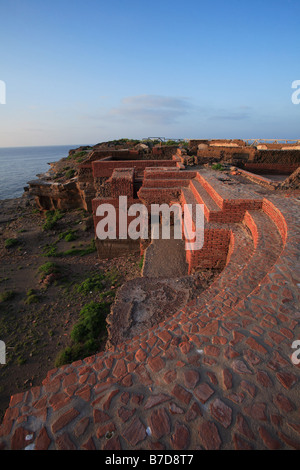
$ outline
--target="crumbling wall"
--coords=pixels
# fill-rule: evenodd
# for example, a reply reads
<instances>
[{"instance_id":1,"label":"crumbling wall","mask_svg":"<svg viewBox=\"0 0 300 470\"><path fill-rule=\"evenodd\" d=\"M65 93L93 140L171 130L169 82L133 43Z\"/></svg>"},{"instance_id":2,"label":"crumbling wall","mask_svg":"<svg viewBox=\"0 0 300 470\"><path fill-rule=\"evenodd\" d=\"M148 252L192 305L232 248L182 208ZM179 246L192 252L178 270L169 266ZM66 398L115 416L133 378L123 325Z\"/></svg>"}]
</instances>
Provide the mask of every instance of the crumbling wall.
<instances>
[{"instance_id":1,"label":"crumbling wall","mask_svg":"<svg viewBox=\"0 0 300 470\"><path fill-rule=\"evenodd\" d=\"M300 167L299 167L280 185L281 189L300 189Z\"/></svg>"}]
</instances>

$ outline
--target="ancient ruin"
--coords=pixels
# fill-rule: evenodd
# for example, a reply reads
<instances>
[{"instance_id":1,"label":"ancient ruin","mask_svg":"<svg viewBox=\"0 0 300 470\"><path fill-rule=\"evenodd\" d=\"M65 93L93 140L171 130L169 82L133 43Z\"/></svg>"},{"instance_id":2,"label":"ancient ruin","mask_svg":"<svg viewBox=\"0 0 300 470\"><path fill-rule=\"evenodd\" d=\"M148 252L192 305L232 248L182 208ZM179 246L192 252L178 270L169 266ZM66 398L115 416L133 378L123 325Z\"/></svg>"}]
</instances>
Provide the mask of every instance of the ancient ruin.
<instances>
[{"instance_id":1,"label":"ancient ruin","mask_svg":"<svg viewBox=\"0 0 300 470\"><path fill-rule=\"evenodd\" d=\"M145 255L142 276L123 285L107 318L108 338L106 351L48 372L42 385L13 396L0 428L0 448L23 449L30 445L36 449L145 449L149 450L224 449L300 449L299 404L299 364L292 360L293 343L299 339L300 236L299 185L300 143L202 139L165 145L145 141L126 148L105 148L101 146L82 150L85 158L77 166L74 178L55 182L51 178L29 182L28 192L35 196L38 207L43 210L82 207L93 215L95 229L99 220L96 209L106 201L118 208L119 196L127 196L129 201L137 201L149 207L153 204L204 204L204 247L199 250L186 251L179 240L95 240L99 258L116 257L136 250ZM208 279L197 288L199 273Z\"/></svg>"}]
</instances>

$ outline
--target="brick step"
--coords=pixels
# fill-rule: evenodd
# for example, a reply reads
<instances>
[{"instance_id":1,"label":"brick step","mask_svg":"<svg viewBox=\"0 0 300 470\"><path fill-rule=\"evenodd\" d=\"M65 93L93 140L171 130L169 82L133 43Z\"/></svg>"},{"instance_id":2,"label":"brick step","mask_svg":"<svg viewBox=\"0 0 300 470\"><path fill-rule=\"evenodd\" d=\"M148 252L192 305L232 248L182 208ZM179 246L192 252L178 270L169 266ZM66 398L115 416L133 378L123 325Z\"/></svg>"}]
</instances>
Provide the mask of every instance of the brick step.
<instances>
[{"instance_id":1,"label":"brick step","mask_svg":"<svg viewBox=\"0 0 300 470\"><path fill-rule=\"evenodd\" d=\"M156 188L149 188L142 186L140 190L138 191L137 195L140 200L147 206L154 204L160 204L165 203L169 204L175 201L179 200L181 193L181 187L163 188L160 187Z\"/></svg>"},{"instance_id":2,"label":"brick step","mask_svg":"<svg viewBox=\"0 0 300 470\"><path fill-rule=\"evenodd\" d=\"M177 169L171 168L160 169L155 168L145 169L144 178L147 179L160 179L165 180L166 178L177 179L192 179L196 177L197 173L196 171L181 171L178 167Z\"/></svg>"},{"instance_id":3,"label":"brick step","mask_svg":"<svg viewBox=\"0 0 300 470\"><path fill-rule=\"evenodd\" d=\"M219 277L201 297L197 301L197 308L203 308L210 313L215 312L217 308L222 310L222 312L232 310L241 300L246 298L258 285L267 274L276 262L280 255L282 248L282 240L276 226L270 218L262 211L248 211L243 225L239 225L242 231L251 231L253 250L251 250L249 244L245 247L243 241L247 238L241 238L241 233L240 229L232 232L234 245L233 252L230 257L226 266Z\"/></svg>"},{"instance_id":4,"label":"brick step","mask_svg":"<svg viewBox=\"0 0 300 470\"><path fill-rule=\"evenodd\" d=\"M154 179L146 178L143 183L143 187L146 188L164 188L164 189L168 188L172 188L181 186L186 187L189 185L190 181L189 179L172 179L174 178L168 179Z\"/></svg>"},{"instance_id":5,"label":"brick step","mask_svg":"<svg viewBox=\"0 0 300 470\"><path fill-rule=\"evenodd\" d=\"M189 187L192 194L196 200L196 203L200 204L204 204L204 211L205 217L207 221L212 221L217 219L221 212L221 209L207 192L197 179L192 179ZM188 194L185 196L189 197ZM192 199L191 197L188 199Z\"/></svg>"},{"instance_id":6,"label":"brick step","mask_svg":"<svg viewBox=\"0 0 300 470\"><path fill-rule=\"evenodd\" d=\"M228 177L216 176L214 171L204 169L206 170L197 171L197 179L210 196L221 209L230 211L232 209L239 210L244 213L246 209L261 209L262 207L263 196L259 196L257 193L253 193L242 185L236 184L236 182Z\"/></svg>"}]
</instances>

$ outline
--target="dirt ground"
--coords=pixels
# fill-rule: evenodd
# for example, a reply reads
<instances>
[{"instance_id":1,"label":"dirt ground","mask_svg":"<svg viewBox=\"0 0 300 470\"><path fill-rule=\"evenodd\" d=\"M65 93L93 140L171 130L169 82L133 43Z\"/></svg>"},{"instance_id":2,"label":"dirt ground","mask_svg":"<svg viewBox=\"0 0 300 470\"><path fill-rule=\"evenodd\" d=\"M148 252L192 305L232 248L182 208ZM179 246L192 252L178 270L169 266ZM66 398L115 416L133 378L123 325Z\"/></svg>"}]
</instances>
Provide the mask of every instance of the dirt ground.
<instances>
[{"instance_id":1,"label":"dirt ground","mask_svg":"<svg viewBox=\"0 0 300 470\"><path fill-rule=\"evenodd\" d=\"M55 246L60 254L72 248L83 249L90 246L93 235L93 227L90 216L82 210L68 211L55 225L54 229L42 230L46 217L37 211L34 201L24 197L17 199L0 201L0 340L4 341L6 346L6 365L0 365L0 422L9 403L10 396L41 384L48 371L55 367L56 356L70 343L70 333L74 324L78 321L79 313L83 306L90 302L99 300L100 293L96 291L85 294L77 292L75 287L94 274L112 272L117 273L117 279L109 288L114 291L127 280L141 276L140 256L136 253L127 257L110 260L98 260L96 252L83 255L63 255L59 257L45 256L45 246ZM54 262L59 272L44 278L39 268L48 262ZM74 231L75 239L70 241L59 240L59 235L70 230ZM15 245L6 248L9 239L16 239ZM27 301L31 294L32 301Z\"/></svg>"}]
</instances>

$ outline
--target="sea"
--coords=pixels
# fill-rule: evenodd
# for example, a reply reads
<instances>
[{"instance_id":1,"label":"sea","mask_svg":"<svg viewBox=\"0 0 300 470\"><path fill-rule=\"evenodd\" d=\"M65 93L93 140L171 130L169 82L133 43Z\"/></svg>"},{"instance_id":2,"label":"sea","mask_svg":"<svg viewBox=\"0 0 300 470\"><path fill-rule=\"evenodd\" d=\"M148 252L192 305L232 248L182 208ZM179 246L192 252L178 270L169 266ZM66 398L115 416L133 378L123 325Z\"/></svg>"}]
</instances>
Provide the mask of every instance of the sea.
<instances>
[{"instance_id":1,"label":"sea","mask_svg":"<svg viewBox=\"0 0 300 470\"><path fill-rule=\"evenodd\" d=\"M28 182L36 178L38 174L45 173L51 168L48 164L56 161L68 156L69 150L78 148L81 144L74 145L52 146L18 147L0 148L0 200L21 197Z\"/></svg>"}]
</instances>

